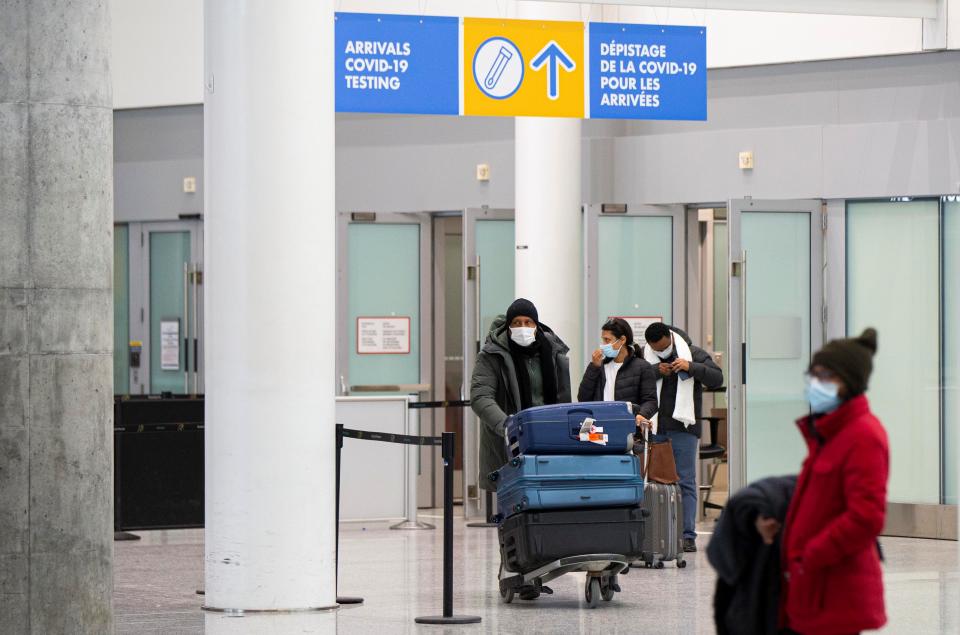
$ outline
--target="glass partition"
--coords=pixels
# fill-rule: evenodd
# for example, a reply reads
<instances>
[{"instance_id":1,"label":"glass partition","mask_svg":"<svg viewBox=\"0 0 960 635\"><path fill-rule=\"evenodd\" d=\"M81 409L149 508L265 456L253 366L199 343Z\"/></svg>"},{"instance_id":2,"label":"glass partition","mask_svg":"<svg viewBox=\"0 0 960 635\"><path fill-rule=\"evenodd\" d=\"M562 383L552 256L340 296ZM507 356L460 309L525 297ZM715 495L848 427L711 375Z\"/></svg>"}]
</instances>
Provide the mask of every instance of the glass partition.
<instances>
[{"instance_id":1,"label":"glass partition","mask_svg":"<svg viewBox=\"0 0 960 635\"><path fill-rule=\"evenodd\" d=\"M944 444L944 503L958 505L958 490L960 486L958 468L960 457L960 200L956 197L948 197L943 200L943 278L944 372L943 382Z\"/></svg>"},{"instance_id":2,"label":"glass partition","mask_svg":"<svg viewBox=\"0 0 960 635\"><path fill-rule=\"evenodd\" d=\"M888 497L891 502L940 504L940 461L932 459L941 455L940 399L940 262L939 203L935 200L850 202L847 206L847 333L854 336L870 325L878 330L878 347L868 394L873 410L886 427L890 439L891 467Z\"/></svg>"}]
</instances>

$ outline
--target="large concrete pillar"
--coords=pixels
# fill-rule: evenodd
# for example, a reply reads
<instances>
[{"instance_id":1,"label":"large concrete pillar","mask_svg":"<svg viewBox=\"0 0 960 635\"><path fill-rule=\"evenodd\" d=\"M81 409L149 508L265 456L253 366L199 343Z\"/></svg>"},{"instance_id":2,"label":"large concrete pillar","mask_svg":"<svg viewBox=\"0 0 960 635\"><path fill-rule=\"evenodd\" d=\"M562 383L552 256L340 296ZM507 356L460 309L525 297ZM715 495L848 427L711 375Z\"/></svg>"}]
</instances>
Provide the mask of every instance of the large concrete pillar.
<instances>
[{"instance_id":1,"label":"large concrete pillar","mask_svg":"<svg viewBox=\"0 0 960 635\"><path fill-rule=\"evenodd\" d=\"M305 610L335 606L334 519L335 256L333 42L334 15L333 0L251 0L247 2L206 1L205 8L206 84L205 109L205 204L206 478L206 605L212 609Z\"/></svg>"},{"instance_id":2,"label":"large concrete pillar","mask_svg":"<svg viewBox=\"0 0 960 635\"><path fill-rule=\"evenodd\" d=\"M570 346L571 381L575 391L582 369L582 283L583 279L581 189L581 119L518 117L515 121L515 218L516 254L515 287L517 297L526 297L534 302L541 318ZM560 20L582 20L579 5L538 2L523 2L516 5L517 17L523 19Z\"/></svg>"},{"instance_id":3,"label":"large concrete pillar","mask_svg":"<svg viewBox=\"0 0 960 635\"><path fill-rule=\"evenodd\" d=\"M112 633L112 217L112 110L109 7L106 1L60 2L33 0L0 0L0 633Z\"/></svg>"}]
</instances>

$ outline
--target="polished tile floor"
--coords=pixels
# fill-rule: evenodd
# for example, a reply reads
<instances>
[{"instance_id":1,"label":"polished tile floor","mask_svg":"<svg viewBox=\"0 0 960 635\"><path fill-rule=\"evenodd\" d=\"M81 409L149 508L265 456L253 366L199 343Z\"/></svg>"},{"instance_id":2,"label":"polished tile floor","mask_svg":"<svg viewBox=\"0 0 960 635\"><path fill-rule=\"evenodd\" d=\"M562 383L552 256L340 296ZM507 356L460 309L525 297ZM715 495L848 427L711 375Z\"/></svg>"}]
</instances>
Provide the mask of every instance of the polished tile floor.
<instances>
[{"instance_id":1,"label":"polished tile floor","mask_svg":"<svg viewBox=\"0 0 960 635\"><path fill-rule=\"evenodd\" d=\"M496 587L497 545L495 529L466 528L458 519L455 532L455 612L483 616L482 624L455 628L414 625L414 617L441 613L441 532L437 531L390 531L385 523L345 524L341 536L341 594L364 596L365 604L325 614L233 617L201 612L202 597L195 592L203 586L203 535L201 530L145 532L140 542L116 542L115 591L117 633L375 633L382 635L413 632L580 633L714 633L711 604L714 576L701 550L686 569L634 570L620 581L623 591L610 603L590 611L583 602L583 574L569 575L550 583L556 593L533 602L501 603ZM884 632L897 634L960 633L960 580L957 543L885 537L885 583L890 622ZM440 525L436 512L424 512L420 519ZM712 522L706 523L699 543L705 546Z\"/></svg>"}]
</instances>

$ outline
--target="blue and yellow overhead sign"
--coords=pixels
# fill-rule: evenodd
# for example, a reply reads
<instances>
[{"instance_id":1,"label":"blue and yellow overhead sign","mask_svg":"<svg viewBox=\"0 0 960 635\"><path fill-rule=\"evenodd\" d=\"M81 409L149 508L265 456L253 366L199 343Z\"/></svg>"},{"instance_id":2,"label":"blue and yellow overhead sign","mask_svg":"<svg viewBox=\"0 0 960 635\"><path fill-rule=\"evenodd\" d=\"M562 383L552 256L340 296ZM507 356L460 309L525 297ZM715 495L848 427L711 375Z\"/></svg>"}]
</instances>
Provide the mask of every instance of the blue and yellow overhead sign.
<instances>
[{"instance_id":1,"label":"blue and yellow overhead sign","mask_svg":"<svg viewBox=\"0 0 960 635\"><path fill-rule=\"evenodd\" d=\"M405 113L459 115L459 19L446 17L337 13L335 17L336 111L343 112Z\"/></svg>"},{"instance_id":2,"label":"blue and yellow overhead sign","mask_svg":"<svg viewBox=\"0 0 960 635\"><path fill-rule=\"evenodd\" d=\"M433 17L340 13L336 14L336 110L342 112L479 115L484 116L539 116L543 117L706 120L706 28L596 23Z\"/></svg>"},{"instance_id":3,"label":"blue and yellow overhead sign","mask_svg":"<svg viewBox=\"0 0 960 635\"><path fill-rule=\"evenodd\" d=\"M463 23L463 114L491 116L550 116L576 118L584 118L584 25L580 23L464 18Z\"/></svg>"}]
</instances>

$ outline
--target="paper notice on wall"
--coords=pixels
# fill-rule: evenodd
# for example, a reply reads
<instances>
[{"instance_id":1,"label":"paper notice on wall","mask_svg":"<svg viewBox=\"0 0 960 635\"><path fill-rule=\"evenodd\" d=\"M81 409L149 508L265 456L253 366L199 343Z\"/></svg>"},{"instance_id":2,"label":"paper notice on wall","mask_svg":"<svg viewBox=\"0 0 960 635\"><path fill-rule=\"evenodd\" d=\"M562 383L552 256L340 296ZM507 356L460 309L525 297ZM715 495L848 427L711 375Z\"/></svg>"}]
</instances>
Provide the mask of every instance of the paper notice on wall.
<instances>
[{"instance_id":1,"label":"paper notice on wall","mask_svg":"<svg viewBox=\"0 0 960 635\"><path fill-rule=\"evenodd\" d=\"M662 316L611 316L614 317L620 317L628 323L633 331L634 339L635 343L643 347L646 343L644 334L647 327L654 323L663 321Z\"/></svg>"},{"instance_id":2,"label":"paper notice on wall","mask_svg":"<svg viewBox=\"0 0 960 635\"><path fill-rule=\"evenodd\" d=\"M180 323L179 319L171 319L169 320L161 320L160 326L161 362L161 369L175 371L180 369Z\"/></svg>"},{"instance_id":3,"label":"paper notice on wall","mask_svg":"<svg viewBox=\"0 0 960 635\"><path fill-rule=\"evenodd\" d=\"M357 353L366 355L387 354L409 354L411 350L411 317L357 317Z\"/></svg>"}]
</instances>

